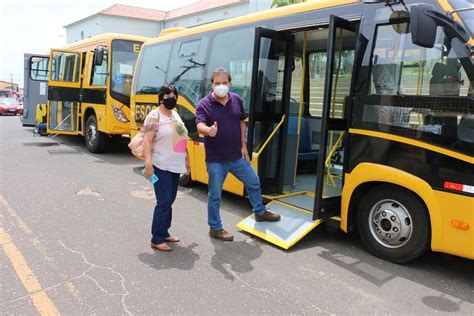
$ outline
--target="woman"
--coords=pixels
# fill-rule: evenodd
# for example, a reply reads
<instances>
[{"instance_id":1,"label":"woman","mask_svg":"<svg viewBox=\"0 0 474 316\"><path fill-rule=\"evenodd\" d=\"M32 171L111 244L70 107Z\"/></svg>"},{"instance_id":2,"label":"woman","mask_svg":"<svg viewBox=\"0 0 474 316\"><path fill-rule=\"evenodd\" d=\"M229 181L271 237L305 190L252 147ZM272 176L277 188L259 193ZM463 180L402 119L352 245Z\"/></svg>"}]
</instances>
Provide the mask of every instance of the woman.
<instances>
[{"instance_id":1,"label":"woman","mask_svg":"<svg viewBox=\"0 0 474 316\"><path fill-rule=\"evenodd\" d=\"M189 168L186 151L187 134L187 130L177 112L171 110L175 108L178 96L176 88L169 84L165 84L160 89L158 93L158 107L151 111L146 117L143 128L143 137L145 164L145 170L144 174L147 179L155 173L159 180L153 184L156 197L156 205L154 211L151 230L152 234L151 247L161 251L171 251L172 249L166 242L179 242L179 238L175 236L171 236L168 231L171 225L172 213L172 205L175 200L177 192L180 173L188 172Z\"/></svg>"}]
</instances>

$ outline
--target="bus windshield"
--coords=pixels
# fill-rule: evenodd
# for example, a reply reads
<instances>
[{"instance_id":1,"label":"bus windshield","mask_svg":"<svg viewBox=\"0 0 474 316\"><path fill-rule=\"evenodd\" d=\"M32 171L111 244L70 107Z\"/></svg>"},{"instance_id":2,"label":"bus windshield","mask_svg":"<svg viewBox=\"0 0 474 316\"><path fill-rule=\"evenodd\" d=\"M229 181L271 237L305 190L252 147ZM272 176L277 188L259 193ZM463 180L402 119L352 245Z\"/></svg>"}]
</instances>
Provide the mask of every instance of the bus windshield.
<instances>
[{"instance_id":1,"label":"bus windshield","mask_svg":"<svg viewBox=\"0 0 474 316\"><path fill-rule=\"evenodd\" d=\"M123 40L114 40L112 43L112 54L111 77L111 93L117 93L123 96L129 97L130 95L132 79L135 65L138 55L142 43L138 42Z\"/></svg>"}]
</instances>

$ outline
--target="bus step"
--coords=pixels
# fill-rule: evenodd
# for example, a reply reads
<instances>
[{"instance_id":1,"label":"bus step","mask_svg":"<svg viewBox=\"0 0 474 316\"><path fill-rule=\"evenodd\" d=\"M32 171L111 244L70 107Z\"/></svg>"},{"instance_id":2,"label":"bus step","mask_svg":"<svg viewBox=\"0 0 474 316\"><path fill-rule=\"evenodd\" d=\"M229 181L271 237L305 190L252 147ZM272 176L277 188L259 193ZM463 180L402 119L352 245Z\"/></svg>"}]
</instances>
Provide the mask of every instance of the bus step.
<instances>
[{"instance_id":1,"label":"bus step","mask_svg":"<svg viewBox=\"0 0 474 316\"><path fill-rule=\"evenodd\" d=\"M276 200L274 200L267 204L267 208L273 212L279 213L281 217L280 221L276 222L256 222L253 214L243 220L237 224L238 228L265 240L284 249L288 249L295 244L317 226L323 222L322 220L312 220L313 213L293 206L282 203Z\"/></svg>"}]
</instances>

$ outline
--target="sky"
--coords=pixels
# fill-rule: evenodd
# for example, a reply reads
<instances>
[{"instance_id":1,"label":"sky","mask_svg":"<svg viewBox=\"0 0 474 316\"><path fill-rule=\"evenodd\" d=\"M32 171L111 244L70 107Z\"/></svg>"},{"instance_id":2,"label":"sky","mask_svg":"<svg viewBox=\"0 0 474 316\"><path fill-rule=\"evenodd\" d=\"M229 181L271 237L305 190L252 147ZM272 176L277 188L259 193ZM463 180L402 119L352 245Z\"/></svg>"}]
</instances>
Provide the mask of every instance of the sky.
<instances>
[{"instance_id":1,"label":"sky","mask_svg":"<svg viewBox=\"0 0 474 316\"><path fill-rule=\"evenodd\" d=\"M57 48L66 45L66 31L63 26L91 15L116 3L168 11L198 1L195 0L78 0L2 0L0 6L0 80L11 82L12 77L14 82L23 87L23 53L49 54L50 48Z\"/></svg>"}]
</instances>

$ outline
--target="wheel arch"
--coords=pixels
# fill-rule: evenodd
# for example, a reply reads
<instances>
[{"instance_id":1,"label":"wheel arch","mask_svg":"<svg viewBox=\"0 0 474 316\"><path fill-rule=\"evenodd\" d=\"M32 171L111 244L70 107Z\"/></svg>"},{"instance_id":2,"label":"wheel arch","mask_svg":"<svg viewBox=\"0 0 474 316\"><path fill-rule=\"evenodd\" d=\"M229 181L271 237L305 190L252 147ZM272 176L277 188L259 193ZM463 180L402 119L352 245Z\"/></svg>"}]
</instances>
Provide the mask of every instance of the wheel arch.
<instances>
[{"instance_id":1,"label":"wheel arch","mask_svg":"<svg viewBox=\"0 0 474 316\"><path fill-rule=\"evenodd\" d=\"M383 165L368 163L361 163L354 168L350 174L346 174L341 203L341 229L346 232L350 231L356 226L357 212L357 208L360 200L368 190L382 184L394 186L413 193L426 208L430 224L431 236L431 249L437 249L441 247L442 237L442 219L440 209L433 191L427 182L413 175L398 169Z\"/></svg>"}]
</instances>

